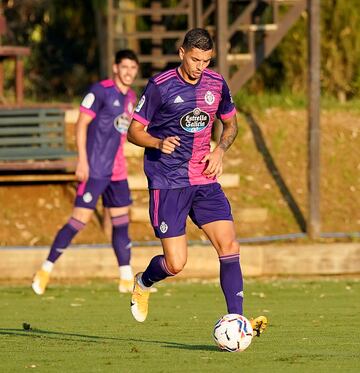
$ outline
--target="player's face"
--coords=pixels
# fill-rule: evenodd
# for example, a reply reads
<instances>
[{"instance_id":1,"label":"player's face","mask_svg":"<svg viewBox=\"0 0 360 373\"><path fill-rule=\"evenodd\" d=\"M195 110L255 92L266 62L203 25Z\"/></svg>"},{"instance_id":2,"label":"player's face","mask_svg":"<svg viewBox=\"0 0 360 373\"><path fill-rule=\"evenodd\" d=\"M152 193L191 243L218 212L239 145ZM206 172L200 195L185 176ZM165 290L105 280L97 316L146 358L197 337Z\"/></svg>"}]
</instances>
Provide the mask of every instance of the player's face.
<instances>
[{"instance_id":1,"label":"player's face","mask_svg":"<svg viewBox=\"0 0 360 373\"><path fill-rule=\"evenodd\" d=\"M113 67L113 72L115 76L115 79L119 81L119 83L127 87L131 86L134 81L138 71L138 64L134 61L126 58L121 60L119 64L114 64Z\"/></svg>"},{"instance_id":2,"label":"player's face","mask_svg":"<svg viewBox=\"0 0 360 373\"><path fill-rule=\"evenodd\" d=\"M189 50L185 50L181 47L179 51L179 55L182 62L181 67L180 67L182 71L185 75L185 79L191 82L196 82L200 77L203 72L208 66L212 58L213 50L204 51L197 48L193 48Z\"/></svg>"}]
</instances>

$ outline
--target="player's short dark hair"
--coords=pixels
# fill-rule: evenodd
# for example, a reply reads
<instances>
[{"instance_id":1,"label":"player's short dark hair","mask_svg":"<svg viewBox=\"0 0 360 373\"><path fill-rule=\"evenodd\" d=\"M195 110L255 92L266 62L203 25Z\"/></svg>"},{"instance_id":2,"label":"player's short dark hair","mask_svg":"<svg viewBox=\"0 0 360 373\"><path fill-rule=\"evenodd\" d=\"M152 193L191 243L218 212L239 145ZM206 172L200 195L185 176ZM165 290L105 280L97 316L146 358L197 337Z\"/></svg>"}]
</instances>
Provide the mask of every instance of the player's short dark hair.
<instances>
[{"instance_id":1,"label":"player's short dark hair","mask_svg":"<svg viewBox=\"0 0 360 373\"><path fill-rule=\"evenodd\" d=\"M115 53L115 64L119 64L123 59L129 59L136 62L138 65L139 63L139 61L137 56L134 51L133 51L129 49L122 49L124 50L120 50Z\"/></svg>"},{"instance_id":2,"label":"player's short dark hair","mask_svg":"<svg viewBox=\"0 0 360 373\"><path fill-rule=\"evenodd\" d=\"M206 29L198 28L194 28L187 32L184 38L183 44L182 46L185 50L189 50L195 48L205 51L212 50L214 47L214 43L209 33Z\"/></svg>"}]
</instances>

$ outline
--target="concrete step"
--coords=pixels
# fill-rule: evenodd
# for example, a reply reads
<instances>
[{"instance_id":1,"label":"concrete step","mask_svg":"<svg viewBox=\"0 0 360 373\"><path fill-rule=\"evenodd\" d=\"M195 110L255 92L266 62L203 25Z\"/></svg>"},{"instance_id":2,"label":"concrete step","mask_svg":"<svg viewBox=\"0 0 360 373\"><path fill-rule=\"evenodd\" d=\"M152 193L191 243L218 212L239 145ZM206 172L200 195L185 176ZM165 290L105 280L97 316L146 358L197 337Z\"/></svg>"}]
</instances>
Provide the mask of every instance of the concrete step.
<instances>
[{"instance_id":1,"label":"concrete step","mask_svg":"<svg viewBox=\"0 0 360 373\"><path fill-rule=\"evenodd\" d=\"M292 244L253 245L249 246L242 245L241 252L241 263L244 276L309 275L322 275L359 274L360 244L356 243L315 244L303 245ZM62 258L56 265L52 275L50 286L56 284L56 279L62 278L68 280L91 278L111 278L116 279L118 275L118 268L113 251L110 247L97 249L93 248L76 248L70 247ZM4 281L15 281L25 279L29 281L38 269L48 253L48 247L37 248L31 247L14 249L0 248L0 279ZM219 262L215 250L210 246L194 246L189 249L187 266L175 279L194 278L218 278L219 272ZM144 270L153 256L162 252L161 246L154 247L134 247L132 253L132 262L134 273Z\"/></svg>"}]
</instances>

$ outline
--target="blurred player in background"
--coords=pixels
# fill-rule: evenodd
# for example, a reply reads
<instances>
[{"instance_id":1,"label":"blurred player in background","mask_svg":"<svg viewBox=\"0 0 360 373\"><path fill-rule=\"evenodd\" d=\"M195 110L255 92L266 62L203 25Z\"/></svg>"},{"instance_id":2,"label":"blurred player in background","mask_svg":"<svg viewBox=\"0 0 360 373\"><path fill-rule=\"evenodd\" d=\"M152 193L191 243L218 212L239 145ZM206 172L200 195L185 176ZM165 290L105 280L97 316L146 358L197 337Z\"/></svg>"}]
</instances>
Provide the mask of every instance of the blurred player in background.
<instances>
[{"instance_id":1,"label":"blurred player in background","mask_svg":"<svg viewBox=\"0 0 360 373\"><path fill-rule=\"evenodd\" d=\"M127 179L127 167L123 150L124 144L136 101L136 93L130 88L138 72L139 64L136 54L130 50L120 50L115 55L115 59L112 67L113 73L113 79L104 80L94 84L82 100L80 107L80 113L76 126L76 139L78 151L78 158L76 170L76 176L80 182L78 186L74 209L68 222L59 230L51 247L48 257L34 277L32 287L35 293L40 295L44 293L50 278L50 274L55 263L69 245L74 237L86 224L90 219L101 195L104 207L109 208L112 224L112 244L118 262L120 275L119 288L120 293L131 291L133 286L133 273L130 265L131 249L131 242L128 234L129 214L129 206L132 202Z\"/></svg>"},{"instance_id":2,"label":"blurred player in background","mask_svg":"<svg viewBox=\"0 0 360 373\"><path fill-rule=\"evenodd\" d=\"M148 311L148 300L151 286L155 283L180 272L186 264L187 257L186 219L188 215L196 225L204 231L216 250L219 257L221 286L226 300L228 313L243 314L243 281L239 258L239 245L236 239L235 229L230 205L217 179L221 174L224 154L234 141L237 134L236 110L228 86L221 75L207 68L213 55L213 42L208 32L203 29L193 29L186 34L183 44L179 51L181 65L177 68L163 72L150 79L135 110L128 134L129 141L135 144L146 148L144 158L144 169L148 179L150 198L150 218L155 234L161 241L164 254L153 257L146 270L136 275L130 310L137 321L142 322L146 319ZM211 127L216 116L223 122L223 130L219 143L214 150L210 151ZM251 322L258 334L265 329L267 322L266 317L260 316Z\"/></svg>"}]
</instances>

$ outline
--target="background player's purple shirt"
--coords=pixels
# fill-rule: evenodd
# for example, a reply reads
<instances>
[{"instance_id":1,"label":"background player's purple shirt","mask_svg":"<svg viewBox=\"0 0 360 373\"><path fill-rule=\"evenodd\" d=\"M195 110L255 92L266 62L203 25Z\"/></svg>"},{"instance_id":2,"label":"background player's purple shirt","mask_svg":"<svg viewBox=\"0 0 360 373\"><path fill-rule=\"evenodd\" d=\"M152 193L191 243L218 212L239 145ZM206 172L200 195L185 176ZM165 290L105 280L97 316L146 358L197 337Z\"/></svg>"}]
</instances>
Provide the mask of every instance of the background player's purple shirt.
<instances>
[{"instance_id":1,"label":"background player's purple shirt","mask_svg":"<svg viewBox=\"0 0 360 373\"><path fill-rule=\"evenodd\" d=\"M104 80L93 85L82 101L80 107L80 111L90 115L93 119L88 127L87 136L87 153L90 170L90 178L101 179L111 178L111 180L123 180L127 178L127 169L126 162L123 151L123 147L136 101L136 94L130 88L125 96L121 91L120 91L112 80Z\"/></svg>"},{"instance_id":2,"label":"background player's purple shirt","mask_svg":"<svg viewBox=\"0 0 360 373\"><path fill-rule=\"evenodd\" d=\"M152 148L146 148L144 158L144 169L148 179L150 189L170 189L216 182L216 179L208 179L202 174L207 165L200 162L203 157L210 152L211 127L216 116L223 120L232 117L236 112L228 86L221 75L206 68L197 84L193 85L185 81L179 74L177 69L172 69L157 75L150 79L139 101L134 113L133 118L143 124L148 126L147 132L155 137L162 139L171 136L179 136L181 145L170 155L163 153L159 150Z\"/></svg>"}]
</instances>

